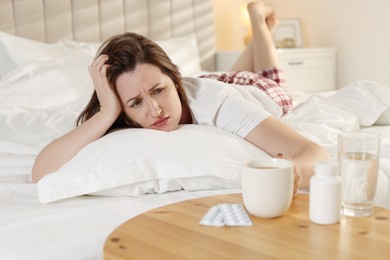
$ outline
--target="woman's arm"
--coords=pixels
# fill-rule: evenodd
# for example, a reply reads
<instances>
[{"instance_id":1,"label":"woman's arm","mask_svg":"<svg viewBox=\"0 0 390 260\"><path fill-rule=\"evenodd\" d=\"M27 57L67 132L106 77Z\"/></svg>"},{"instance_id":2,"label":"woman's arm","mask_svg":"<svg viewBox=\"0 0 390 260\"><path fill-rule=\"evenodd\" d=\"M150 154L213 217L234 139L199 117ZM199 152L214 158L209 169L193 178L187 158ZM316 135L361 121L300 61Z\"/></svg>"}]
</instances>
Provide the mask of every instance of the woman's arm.
<instances>
[{"instance_id":1,"label":"woman's arm","mask_svg":"<svg viewBox=\"0 0 390 260\"><path fill-rule=\"evenodd\" d=\"M100 112L94 115L94 116L84 123L63 136L55 140L46 146L38 155L33 166L31 178L33 183L37 182L46 175L55 171L76 155L83 147L103 136L104 134L112 124L116 118L107 116Z\"/></svg>"},{"instance_id":2,"label":"woman's arm","mask_svg":"<svg viewBox=\"0 0 390 260\"><path fill-rule=\"evenodd\" d=\"M102 137L115 121L121 112L122 108L118 98L114 91L109 85L106 77L106 73L108 66L104 63L108 60L108 55L101 55L92 63L89 69L99 101L101 106L100 111L93 116L88 120L63 136L55 140L49 144L40 152L35 161L32 171L31 178L34 183L38 181L46 175L57 170L72 158L86 145Z\"/></svg>"},{"instance_id":3,"label":"woman's arm","mask_svg":"<svg viewBox=\"0 0 390 260\"><path fill-rule=\"evenodd\" d=\"M300 187L305 189L309 188L309 181L314 172L314 165L316 161L321 160L330 159L329 154L319 145L307 139L291 128L276 118L271 116L266 119L256 126L245 138L248 141L270 154L271 156L285 158L293 161L295 165L294 173L300 177ZM295 187L296 192L298 187Z\"/></svg>"}]
</instances>

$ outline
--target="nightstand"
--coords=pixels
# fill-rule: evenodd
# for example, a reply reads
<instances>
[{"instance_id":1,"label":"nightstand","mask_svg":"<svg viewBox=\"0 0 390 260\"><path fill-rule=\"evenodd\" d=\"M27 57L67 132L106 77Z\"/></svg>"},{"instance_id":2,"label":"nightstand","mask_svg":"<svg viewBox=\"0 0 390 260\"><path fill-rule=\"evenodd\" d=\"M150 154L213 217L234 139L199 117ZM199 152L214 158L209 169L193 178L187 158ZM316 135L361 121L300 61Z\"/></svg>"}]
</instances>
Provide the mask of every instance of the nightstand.
<instances>
[{"instance_id":1,"label":"nightstand","mask_svg":"<svg viewBox=\"0 0 390 260\"><path fill-rule=\"evenodd\" d=\"M292 48L290 49L278 49L277 52L281 66L284 68L285 74L289 89L292 91L317 92L322 91L330 91L336 88L336 48ZM229 69L239 56L241 52L239 51L224 51L222 52L217 52L216 61L218 71L225 71Z\"/></svg>"}]
</instances>

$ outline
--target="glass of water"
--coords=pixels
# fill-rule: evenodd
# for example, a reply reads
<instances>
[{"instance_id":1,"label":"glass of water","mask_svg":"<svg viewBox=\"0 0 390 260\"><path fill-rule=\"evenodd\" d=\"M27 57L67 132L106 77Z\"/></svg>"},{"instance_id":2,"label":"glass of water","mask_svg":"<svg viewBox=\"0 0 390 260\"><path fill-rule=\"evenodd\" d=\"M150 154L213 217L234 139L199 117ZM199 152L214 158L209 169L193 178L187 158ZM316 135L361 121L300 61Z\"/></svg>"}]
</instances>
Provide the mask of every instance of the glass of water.
<instances>
[{"instance_id":1,"label":"glass of water","mask_svg":"<svg viewBox=\"0 0 390 260\"><path fill-rule=\"evenodd\" d=\"M342 190L341 213L343 215L356 217L361 216L372 216L378 176L380 137L374 134L358 132L348 132L339 135L338 146L339 171L342 179Z\"/></svg>"}]
</instances>

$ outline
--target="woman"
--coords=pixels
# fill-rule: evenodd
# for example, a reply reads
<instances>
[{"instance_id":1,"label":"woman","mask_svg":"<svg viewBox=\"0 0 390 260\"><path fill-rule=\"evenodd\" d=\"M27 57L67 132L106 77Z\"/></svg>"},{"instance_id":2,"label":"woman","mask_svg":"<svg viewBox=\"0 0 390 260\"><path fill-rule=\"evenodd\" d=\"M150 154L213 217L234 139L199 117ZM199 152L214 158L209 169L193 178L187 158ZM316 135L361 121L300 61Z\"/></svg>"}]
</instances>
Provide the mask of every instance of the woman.
<instances>
[{"instance_id":1,"label":"woman","mask_svg":"<svg viewBox=\"0 0 390 260\"><path fill-rule=\"evenodd\" d=\"M293 160L295 164L295 192L297 192L300 182L302 187L307 187L309 179L312 174L315 161L328 158L328 154L318 145L308 140L281 122L278 118L291 109L291 99L285 92L270 31L275 25L275 18L271 8L259 3L252 3L248 5L253 31L253 39L236 63L230 72L220 75L205 75L213 79L201 78L182 78L177 68L164 53L161 48L151 41L137 34L128 33L111 38L102 46L97 57L89 68L95 90L90 102L78 119L78 127L61 137L55 140L43 149L36 159L32 173L33 183L46 175L55 171L72 158L80 149L111 131L121 128L138 127L167 131L176 130L179 124L191 124L195 123L213 125L239 135L274 157L280 157ZM260 91L252 86L239 86L218 82L220 81L245 85L249 83L265 91Z\"/></svg>"}]
</instances>

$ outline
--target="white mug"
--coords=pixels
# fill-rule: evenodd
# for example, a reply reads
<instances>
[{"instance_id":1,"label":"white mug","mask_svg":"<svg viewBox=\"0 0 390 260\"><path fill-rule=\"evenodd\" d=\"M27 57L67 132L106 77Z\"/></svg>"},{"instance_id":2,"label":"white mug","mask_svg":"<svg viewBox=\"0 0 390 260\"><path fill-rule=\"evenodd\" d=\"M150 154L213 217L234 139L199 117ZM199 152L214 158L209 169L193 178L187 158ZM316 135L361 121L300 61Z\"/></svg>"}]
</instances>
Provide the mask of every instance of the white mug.
<instances>
[{"instance_id":1,"label":"white mug","mask_svg":"<svg viewBox=\"0 0 390 260\"><path fill-rule=\"evenodd\" d=\"M283 215L290 207L293 196L294 180L293 165L292 161L284 159L272 158L262 158L245 162L246 170L242 172L241 177L242 196L245 207L249 213L255 216L265 218L274 218Z\"/></svg>"}]
</instances>

